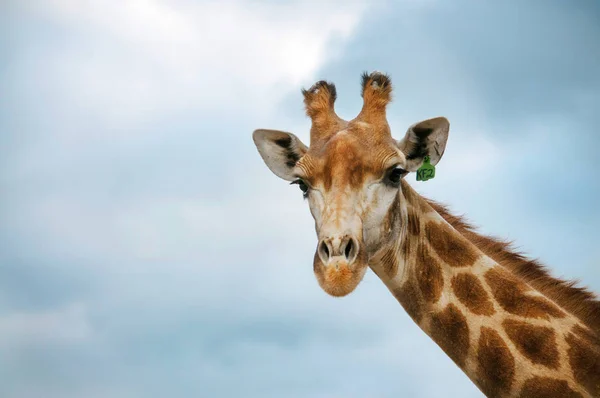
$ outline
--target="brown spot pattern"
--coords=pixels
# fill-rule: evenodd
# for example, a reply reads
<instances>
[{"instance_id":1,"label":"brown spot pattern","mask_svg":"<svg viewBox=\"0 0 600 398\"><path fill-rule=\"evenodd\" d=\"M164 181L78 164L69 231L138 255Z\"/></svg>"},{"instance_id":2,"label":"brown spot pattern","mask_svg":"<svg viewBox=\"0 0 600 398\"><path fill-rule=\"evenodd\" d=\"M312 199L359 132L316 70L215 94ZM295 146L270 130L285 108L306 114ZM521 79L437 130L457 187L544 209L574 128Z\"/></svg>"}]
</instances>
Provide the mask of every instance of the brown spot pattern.
<instances>
[{"instance_id":1,"label":"brown spot pattern","mask_svg":"<svg viewBox=\"0 0 600 398\"><path fill-rule=\"evenodd\" d=\"M405 309L411 318L417 323L419 323L423 315L423 303L418 291L413 281L409 278L403 285L402 287L393 291L393 293L396 298L401 304Z\"/></svg>"},{"instance_id":2,"label":"brown spot pattern","mask_svg":"<svg viewBox=\"0 0 600 398\"><path fill-rule=\"evenodd\" d=\"M418 243L419 239L416 237L409 234L406 234L406 235L401 245L401 251L402 255L405 260L409 260L412 255L418 248Z\"/></svg>"},{"instance_id":3,"label":"brown spot pattern","mask_svg":"<svg viewBox=\"0 0 600 398\"><path fill-rule=\"evenodd\" d=\"M464 267L473 265L479 255L467 240L461 235L446 224L437 222L430 222L425 225L425 231L427 239L438 255L444 262L453 267Z\"/></svg>"},{"instance_id":4,"label":"brown spot pattern","mask_svg":"<svg viewBox=\"0 0 600 398\"><path fill-rule=\"evenodd\" d=\"M569 358L569 362L573 371L573 374L577 382L581 384L591 395L596 397L600 396L600 348L576 337L571 333L566 337L566 341L569 346L567 351Z\"/></svg>"},{"instance_id":5,"label":"brown spot pattern","mask_svg":"<svg viewBox=\"0 0 600 398\"><path fill-rule=\"evenodd\" d=\"M579 325L575 325L572 330L573 333L587 341L590 344L600 347L600 336L597 334L588 329L585 329Z\"/></svg>"},{"instance_id":6,"label":"brown spot pattern","mask_svg":"<svg viewBox=\"0 0 600 398\"><path fill-rule=\"evenodd\" d=\"M477 352L477 356L478 372L477 377L478 383L482 391L488 396L493 397L502 395L506 393L510 390L514 378L515 368L515 361L509 349L498 333L493 329L486 327L481 327L481 330Z\"/></svg>"},{"instance_id":7,"label":"brown spot pattern","mask_svg":"<svg viewBox=\"0 0 600 398\"><path fill-rule=\"evenodd\" d=\"M381 261L384 271L389 278L393 278L397 274L398 268L398 260L396 254L396 250L395 245L391 247L387 248L385 252L381 258Z\"/></svg>"},{"instance_id":8,"label":"brown spot pattern","mask_svg":"<svg viewBox=\"0 0 600 398\"><path fill-rule=\"evenodd\" d=\"M534 318L543 318L547 319L550 317L561 318L566 315L549 301L540 297L532 297L525 294L529 289L525 284L513 277L505 270L499 267L494 267L485 274L485 279L498 303L507 311L513 314L525 317Z\"/></svg>"},{"instance_id":9,"label":"brown spot pattern","mask_svg":"<svg viewBox=\"0 0 600 398\"><path fill-rule=\"evenodd\" d=\"M342 139L334 136L328 144L329 155L326 159L325 164L325 170L330 170L331 172L325 174L324 183L325 189L330 191L334 183L333 177L335 176L335 182L341 187L349 186L355 188L362 186L365 177L370 168L363 160L366 157L360 153L364 151L359 147L357 142L350 139Z\"/></svg>"},{"instance_id":10,"label":"brown spot pattern","mask_svg":"<svg viewBox=\"0 0 600 398\"><path fill-rule=\"evenodd\" d=\"M528 258L514 251L512 245L508 242L478 233L475 227L468 223L463 218L452 215L447 207L424 197L421 203L428 204L460 233L475 245L478 249L515 275L556 303L560 303L561 308L579 318L586 326L600 334L600 302L598 295L586 288L580 286L572 281L564 280L553 277L540 262Z\"/></svg>"},{"instance_id":11,"label":"brown spot pattern","mask_svg":"<svg viewBox=\"0 0 600 398\"><path fill-rule=\"evenodd\" d=\"M424 299L429 302L434 303L440 298L444 283L441 266L428 252L424 243L419 244L416 265L416 278Z\"/></svg>"},{"instance_id":12,"label":"brown spot pattern","mask_svg":"<svg viewBox=\"0 0 600 398\"><path fill-rule=\"evenodd\" d=\"M431 316L431 330L430 334L432 338L453 361L460 367L464 367L469 347L469 328L465 317L454 304L449 304L444 310Z\"/></svg>"},{"instance_id":13,"label":"brown spot pattern","mask_svg":"<svg viewBox=\"0 0 600 398\"><path fill-rule=\"evenodd\" d=\"M389 230L397 228L398 220L399 219L398 214L400 210L400 202L397 197L390 206L384 219L383 225L383 229L386 234Z\"/></svg>"},{"instance_id":14,"label":"brown spot pattern","mask_svg":"<svg viewBox=\"0 0 600 398\"><path fill-rule=\"evenodd\" d=\"M459 274L452 279L451 284L454 292L459 301L475 314L480 315L493 315L495 312L493 305L481 283L476 276L469 274Z\"/></svg>"},{"instance_id":15,"label":"brown spot pattern","mask_svg":"<svg viewBox=\"0 0 600 398\"><path fill-rule=\"evenodd\" d=\"M566 381L545 377L534 377L527 380L524 384L519 395L520 398L550 398L554 397L567 398L583 398L581 394L571 389Z\"/></svg>"},{"instance_id":16,"label":"brown spot pattern","mask_svg":"<svg viewBox=\"0 0 600 398\"><path fill-rule=\"evenodd\" d=\"M409 233L415 236L419 235L421 230L420 225L420 220L417 215L413 207L408 207L408 229Z\"/></svg>"},{"instance_id":17,"label":"brown spot pattern","mask_svg":"<svg viewBox=\"0 0 600 398\"><path fill-rule=\"evenodd\" d=\"M402 255L405 260L408 260L410 255L410 241L407 236L407 238L404 239L401 244L401 251Z\"/></svg>"},{"instance_id":18,"label":"brown spot pattern","mask_svg":"<svg viewBox=\"0 0 600 398\"><path fill-rule=\"evenodd\" d=\"M535 364L540 364L555 369L559 367L559 355L556 344L555 331L549 327L532 325L516 320L507 319L503 322L503 326L507 334L515 345L519 352Z\"/></svg>"}]
</instances>

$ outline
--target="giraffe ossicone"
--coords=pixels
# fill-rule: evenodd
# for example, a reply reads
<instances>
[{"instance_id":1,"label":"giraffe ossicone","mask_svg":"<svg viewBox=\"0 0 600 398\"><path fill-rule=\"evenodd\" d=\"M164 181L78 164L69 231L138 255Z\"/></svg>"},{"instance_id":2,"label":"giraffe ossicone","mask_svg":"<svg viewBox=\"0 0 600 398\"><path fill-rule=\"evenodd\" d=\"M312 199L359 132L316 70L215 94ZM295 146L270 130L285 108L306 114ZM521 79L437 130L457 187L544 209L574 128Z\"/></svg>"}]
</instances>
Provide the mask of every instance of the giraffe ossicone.
<instances>
[{"instance_id":1,"label":"giraffe ossicone","mask_svg":"<svg viewBox=\"0 0 600 398\"><path fill-rule=\"evenodd\" d=\"M449 121L441 116L413 124L399 140L393 139L386 115L386 107L391 100L392 84L389 76L380 72L362 75L362 109L354 119L347 121L335 114L336 87L331 83L322 80L303 92L306 112L312 121L309 147L293 134L284 131L260 129L252 133L255 144L267 167L280 178L298 184L307 200L316 225L317 237L313 268L318 284L331 296L345 296L355 290L369 267L375 272L411 317L488 397L600 397L600 302L594 294L569 282L552 278L539 263L514 252L507 243L477 233L472 226L452 214L442 205L421 196L407 183L405 177L421 168L426 158L433 167L443 157L449 133Z\"/></svg>"}]
</instances>

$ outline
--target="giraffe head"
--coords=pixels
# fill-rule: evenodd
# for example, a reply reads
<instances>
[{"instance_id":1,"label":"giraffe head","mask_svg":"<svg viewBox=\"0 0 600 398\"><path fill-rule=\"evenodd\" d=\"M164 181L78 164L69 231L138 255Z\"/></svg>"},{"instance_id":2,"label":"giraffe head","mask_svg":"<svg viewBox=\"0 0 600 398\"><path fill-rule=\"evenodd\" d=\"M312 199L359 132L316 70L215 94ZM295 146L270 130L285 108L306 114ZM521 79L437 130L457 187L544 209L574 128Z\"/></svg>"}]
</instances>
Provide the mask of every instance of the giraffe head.
<instances>
[{"instance_id":1,"label":"giraffe head","mask_svg":"<svg viewBox=\"0 0 600 398\"><path fill-rule=\"evenodd\" d=\"M350 121L346 121L337 116L334 110L336 90L333 84L320 80L308 90L303 90L306 112L312 122L309 148L293 134L281 131L260 129L253 132L253 139L261 156L271 171L279 177L298 185L309 204L315 223L318 241L314 259L314 273L321 287L330 295L343 296L352 292L363 278L370 258L393 239L398 240L402 221L392 215L406 213L406 207L401 194L401 181L408 173L416 171L423 163L425 156L429 156L432 165L437 164L444 153L450 123L441 116L411 125L402 139L396 140L392 137L386 115L386 108L391 99L392 85L388 76L378 72L363 75L362 82L363 107L357 117Z\"/></svg>"}]
</instances>

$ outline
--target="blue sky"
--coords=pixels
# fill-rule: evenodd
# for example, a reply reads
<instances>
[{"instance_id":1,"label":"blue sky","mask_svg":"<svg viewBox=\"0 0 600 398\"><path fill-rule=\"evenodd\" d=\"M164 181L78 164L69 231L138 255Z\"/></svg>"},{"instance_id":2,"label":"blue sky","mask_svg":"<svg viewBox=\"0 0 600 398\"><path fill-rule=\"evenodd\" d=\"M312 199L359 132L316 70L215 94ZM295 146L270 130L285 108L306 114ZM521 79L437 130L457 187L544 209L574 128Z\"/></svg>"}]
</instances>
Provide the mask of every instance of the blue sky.
<instances>
[{"instance_id":1,"label":"blue sky","mask_svg":"<svg viewBox=\"0 0 600 398\"><path fill-rule=\"evenodd\" d=\"M376 69L391 74L396 90L388 115L393 132L399 139L413 122L442 114L451 120L450 140L434 180L412 184L419 192L446 203L481 227L483 232L514 240L521 250L547 264L557 276L580 279L593 290L600 291L599 202L600 134L600 8L596 2L507 1L493 5L473 1L328 2L288 2L98 1L34 0L26 2L6 1L0 5L0 382L1 397L161 397L166 396L247 397L478 397L482 395L427 336L420 331L371 272L353 295L337 300L320 291L311 269L316 240L312 218L297 189L276 178L263 164L251 140L252 130L261 127L293 131L307 143L309 124L303 113L300 89L322 78L336 82L339 115L352 119L360 110L360 73Z\"/></svg>"}]
</instances>

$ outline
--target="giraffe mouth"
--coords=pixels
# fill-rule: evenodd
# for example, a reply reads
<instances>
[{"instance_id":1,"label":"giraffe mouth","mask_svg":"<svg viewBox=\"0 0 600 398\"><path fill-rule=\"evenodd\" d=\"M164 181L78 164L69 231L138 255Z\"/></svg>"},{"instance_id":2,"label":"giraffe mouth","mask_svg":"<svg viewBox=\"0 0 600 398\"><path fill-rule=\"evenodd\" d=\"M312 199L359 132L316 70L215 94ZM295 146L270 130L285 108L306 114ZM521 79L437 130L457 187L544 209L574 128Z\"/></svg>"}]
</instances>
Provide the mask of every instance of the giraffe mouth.
<instances>
[{"instance_id":1,"label":"giraffe mouth","mask_svg":"<svg viewBox=\"0 0 600 398\"><path fill-rule=\"evenodd\" d=\"M363 279L367 268L367 264L360 252L358 254L352 262L349 262L345 256L338 256L330 258L325 264L317 251L314 261L314 272L317 280L321 288L328 294L335 297L343 297L353 292Z\"/></svg>"}]
</instances>

